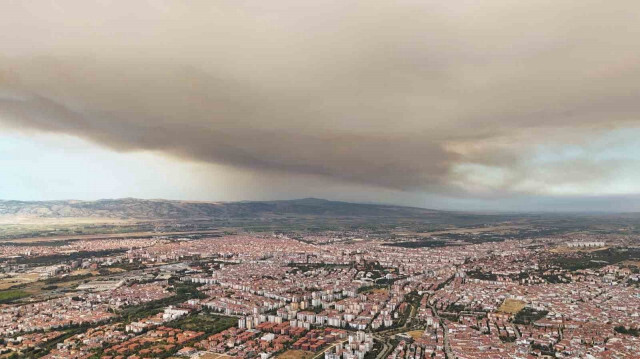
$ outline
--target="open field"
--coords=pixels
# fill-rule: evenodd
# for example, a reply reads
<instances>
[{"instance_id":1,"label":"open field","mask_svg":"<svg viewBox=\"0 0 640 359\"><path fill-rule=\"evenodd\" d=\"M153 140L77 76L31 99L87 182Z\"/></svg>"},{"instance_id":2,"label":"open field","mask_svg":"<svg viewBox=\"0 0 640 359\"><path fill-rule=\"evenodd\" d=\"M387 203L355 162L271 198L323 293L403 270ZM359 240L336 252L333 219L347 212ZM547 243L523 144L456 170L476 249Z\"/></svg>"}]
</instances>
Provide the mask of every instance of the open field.
<instances>
[{"instance_id":1,"label":"open field","mask_svg":"<svg viewBox=\"0 0 640 359\"><path fill-rule=\"evenodd\" d=\"M376 288L369 291L370 293L379 294L388 294L389 290L385 288Z\"/></svg>"},{"instance_id":2,"label":"open field","mask_svg":"<svg viewBox=\"0 0 640 359\"><path fill-rule=\"evenodd\" d=\"M38 236L43 237L60 235L92 234L109 233L121 233L147 230L148 226L144 227L144 223L136 220L108 218L51 218L23 217L0 215L0 238L7 239L34 237Z\"/></svg>"},{"instance_id":3,"label":"open field","mask_svg":"<svg viewBox=\"0 0 640 359\"><path fill-rule=\"evenodd\" d=\"M511 314L515 314L522 310L526 305L527 304L523 301L510 298L506 299L498 309L499 312L502 312Z\"/></svg>"},{"instance_id":4,"label":"open field","mask_svg":"<svg viewBox=\"0 0 640 359\"><path fill-rule=\"evenodd\" d=\"M44 281L38 281L29 283L21 287L21 291L22 290L30 295L30 300L33 299L37 300L44 299L61 296L60 291L71 289L76 287L80 284L88 278L83 278L81 279L74 279L67 281L51 283L48 283Z\"/></svg>"},{"instance_id":5,"label":"open field","mask_svg":"<svg viewBox=\"0 0 640 359\"><path fill-rule=\"evenodd\" d=\"M640 260L627 260L620 263L623 265L637 267L639 267L640 269Z\"/></svg>"},{"instance_id":6,"label":"open field","mask_svg":"<svg viewBox=\"0 0 640 359\"><path fill-rule=\"evenodd\" d=\"M232 358L231 356L224 354L211 353L207 353L199 357L201 359L219 359Z\"/></svg>"},{"instance_id":7,"label":"open field","mask_svg":"<svg viewBox=\"0 0 640 359\"><path fill-rule=\"evenodd\" d=\"M559 246L549 250L551 251L549 252L562 254L563 253L576 253L580 252L585 253L592 253L608 249L611 247L603 246L605 247L587 248L573 247L563 246Z\"/></svg>"},{"instance_id":8,"label":"open field","mask_svg":"<svg viewBox=\"0 0 640 359\"><path fill-rule=\"evenodd\" d=\"M214 334L222 331L234 326L237 322L237 318L219 315L200 313L200 314L188 316L186 317L170 323L168 326L185 330L202 331L208 334Z\"/></svg>"},{"instance_id":9,"label":"open field","mask_svg":"<svg viewBox=\"0 0 640 359\"><path fill-rule=\"evenodd\" d=\"M21 274L14 277L0 278L0 290L7 289L14 286L26 284L34 282L39 279L39 275L36 273L24 273L26 274Z\"/></svg>"},{"instance_id":10,"label":"open field","mask_svg":"<svg viewBox=\"0 0 640 359\"><path fill-rule=\"evenodd\" d=\"M126 239L137 238L143 238L155 236L172 236L181 235L204 234L219 234L220 230L205 230L201 231L171 232L141 232L119 233L102 234L80 235L69 235L45 237L34 237L4 240L3 243L33 243L50 242L70 240L84 240L97 239L120 238Z\"/></svg>"},{"instance_id":11,"label":"open field","mask_svg":"<svg viewBox=\"0 0 640 359\"><path fill-rule=\"evenodd\" d=\"M58 218L46 218L30 216L22 216L4 215L0 217L0 225L26 225L49 226L66 225L89 224L130 224L138 222L133 219L107 218L93 217L84 218L82 217Z\"/></svg>"},{"instance_id":12,"label":"open field","mask_svg":"<svg viewBox=\"0 0 640 359\"><path fill-rule=\"evenodd\" d=\"M416 235L429 236L447 234L453 234L476 233L488 233L486 232L494 233L507 232L521 229L528 226L526 225L518 225L511 224L507 225L502 225L482 227L470 228L453 228L435 231L415 233Z\"/></svg>"},{"instance_id":13,"label":"open field","mask_svg":"<svg viewBox=\"0 0 640 359\"><path fill-rule=\"evenodd\" d=\"M309 359L313 357L314 353L309 351L297 350L289 350L277 356L278 359Z\"/></svg>"},{"instance_id":14,"label":"open field","mask_svg":"<svg viewBox=\"0 0 640 359\"><path fill-rule=\"evenodd\" d=\"M5 291L1 291L0 294L0 304L5 303L7 303L15 300L29 296L29 293L26 292L21 290L7 290Z\"/></svg>"},{"instance_id":15,"label":"open field","mask_svg":"<svg viewBox=\"0 0 640 359\"><path fill-rule=\"evenodd\" d=\"M74 288L85 281L100 278L98 271L92 271L81 269L70 273L65 277L49 279L41 279L39 273L25 273L19 274L14 277L4 278L0 279L0 297L5 294L16 290L20 290L26 294L22 298L27 298L20 301L40 300L63 295L64 291ZM15 298L17 301L21 298Z\"/></svg>"},{"instance_id":16,"label":"open field","mask_svg":"<svg viewBox=\"0 0 640 359\"><path fill-rule=\"evenodd\" d=\"M76 270L68 274L71 276L84 275L89 274L93 275L97 275L100 273L99 272L95 270L85 269L76 269ZM109 272L110 271L113 269L120 269L118 268L108 268Z\"/></svg>"},{"instance_id":17,"label":"open field","mask_svg":"<svg viewBox=\"0 0 640 359\"><path fill-rule=\"evenodd\" d=\"M411 336L414 340L420 338L423 334L424 331L422 330L414 330L412 331L406 332L407 335Z\"/></svg>"}]
</instances>

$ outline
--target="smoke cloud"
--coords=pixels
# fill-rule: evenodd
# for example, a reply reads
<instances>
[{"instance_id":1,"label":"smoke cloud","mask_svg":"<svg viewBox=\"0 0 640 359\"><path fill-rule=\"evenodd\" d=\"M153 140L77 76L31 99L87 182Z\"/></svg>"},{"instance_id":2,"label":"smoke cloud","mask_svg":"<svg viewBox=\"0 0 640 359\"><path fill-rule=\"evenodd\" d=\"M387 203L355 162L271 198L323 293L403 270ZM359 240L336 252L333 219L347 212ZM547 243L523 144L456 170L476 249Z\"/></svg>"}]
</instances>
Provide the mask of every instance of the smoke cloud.
<instances>
[{"instance_id":1,"label":"smoke cloud","mask_svg":"<svg viewBox=\"0 0 640 359\"><path fill-rule=\"evenodd\" d=\"M449 1L290 1L95 1L57 1L4 2L0 4L0 125L77 136L118 151L154 151L187 160L226 165L269 174L317 176L334 181L405 191L420 191L445 194L506 195L514 192L553 193L551 189L603 185L629 162L596 160L588 154L540 163L540 149L552 150L548 157L559 156L563 146L589 147L593 140L617 130L636 129L640 124L640 41L640 3L634 1L557 0L528 2L503 0Z\"/></svg>"}]
</instances>

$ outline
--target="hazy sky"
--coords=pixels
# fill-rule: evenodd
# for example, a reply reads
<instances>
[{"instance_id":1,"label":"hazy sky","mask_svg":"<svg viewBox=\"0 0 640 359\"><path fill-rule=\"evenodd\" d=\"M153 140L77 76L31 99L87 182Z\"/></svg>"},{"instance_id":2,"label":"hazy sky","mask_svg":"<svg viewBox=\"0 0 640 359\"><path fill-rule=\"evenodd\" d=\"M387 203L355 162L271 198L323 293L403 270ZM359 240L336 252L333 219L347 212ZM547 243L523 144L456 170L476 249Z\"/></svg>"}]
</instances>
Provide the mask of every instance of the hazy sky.
<instances>
[{"instance_id":1,"label":"hazy sky","mask_svg":"<svg viewBox=\"0 0 640 359\"><path fill-rule=\"evenodd\" d=\"M633 0L606 1L584 0L355 1L235 0L179 1L33 1L0 1L0 199L41 199L131 197L218 200L293 198L311 196L358 201L385 202L449 209L557 210L640 210L640 2Z\"/></svg>"}]
</instances>

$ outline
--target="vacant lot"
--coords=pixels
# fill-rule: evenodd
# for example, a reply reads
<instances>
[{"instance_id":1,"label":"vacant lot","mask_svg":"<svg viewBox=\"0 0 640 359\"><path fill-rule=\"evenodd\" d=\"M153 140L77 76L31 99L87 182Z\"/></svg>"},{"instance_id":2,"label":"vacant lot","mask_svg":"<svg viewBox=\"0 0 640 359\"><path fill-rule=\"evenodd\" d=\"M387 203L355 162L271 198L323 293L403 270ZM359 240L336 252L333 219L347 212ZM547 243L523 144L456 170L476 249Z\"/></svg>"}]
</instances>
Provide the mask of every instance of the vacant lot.
<instances>
[{"instance_id":1,"label":"vacant lot","mask_svg":"<svg viewBox=\"0 0 640 359\"><path fill-rule=\"evenodd\" d=\"M628 261L624 261L620 264L628 266L639 267L640 269L640 260L626 260Z\"/></svg>"},{"instance_id":2,"label":"vacant lot","mask_svg":"<svg viewBox=\"0 0 640 359\"><path fill-rule=\"evenodd\" d=\"M410 331L406 333L407 335L411 336L414 340L419 338L422 337L424 331L422 330L413 330L415 331Z\"/></svg>"},{"instance_id":3,"label":"vacant lot","mask_svg":"<svg viewBox=\"0 0 640 359\"><path fill-rule=\"evenodd\" d=\"M298 350L289 350L276 357L279 359L308 359L313 358L314 354L313 352Z\"/></svg>"},{"instance_id":4,"label":"vacant lot","mask_svg":"<svg viewBox=\"0 0 640 359\"><path fill-rule=\"evenodd\" d=\"M389 290L385 288L375 288L368 292L375 294L388 294Z\"/></svg>"},{"instance_id":5,"label":"vacant lot","mask_svg":"<svg viewBox=\"0 0 640 359\"><path fill-rule=\"evenodd\" d=\"M207 354L205 354L199 357L201 359L221 359L232 358L232 357L225 354L209 353Z\"/></svg>"},{"instance_id":6,"label":"vacant lot","mask_svg":"<svg viewBox=\"0 0 640 359\"><path fill-rule=\"evenodd\" d=\"M511 314L515 314L522 310L525 306L527 304L523 301L513 299L507 298L498 309L498 311Z\"/></svg>"},{"instance_id":7,"label":"vacant lot","mask_svg":"<svg viewBox=\"0 0 640 359\"><path fill-rule=\"evenodd\" d=\"M39 279L39 275L35 273L24 273L16 276L4 278L0 279L0 290L7 289L14 286L19 285L35 282Z\"/></svg>"}]
</instances>

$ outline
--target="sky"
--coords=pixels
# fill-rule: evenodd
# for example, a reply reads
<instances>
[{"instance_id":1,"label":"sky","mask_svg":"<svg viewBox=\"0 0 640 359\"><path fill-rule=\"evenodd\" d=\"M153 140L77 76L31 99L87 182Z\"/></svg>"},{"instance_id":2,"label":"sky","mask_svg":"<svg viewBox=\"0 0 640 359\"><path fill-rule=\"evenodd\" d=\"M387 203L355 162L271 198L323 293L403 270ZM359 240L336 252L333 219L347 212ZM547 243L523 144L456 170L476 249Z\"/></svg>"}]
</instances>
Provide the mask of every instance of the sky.
<instances>
[{"instance_id":1,"label":"sky","mask_svg":"<svg viewBox=\"0 0 640 359\"><path fill-rule=\"evenodd\" d=\"M0 1L0 199L38 200L136 197L223 201L315 197L362 202L389 203L443 209L525 211L640 211L640 41L640 3L634 1L561 0L526 2L515 0L433 1L429 0L365 1L323 0L308 2L290 0L122 1Z\"/></svg>"}]
</instances>

